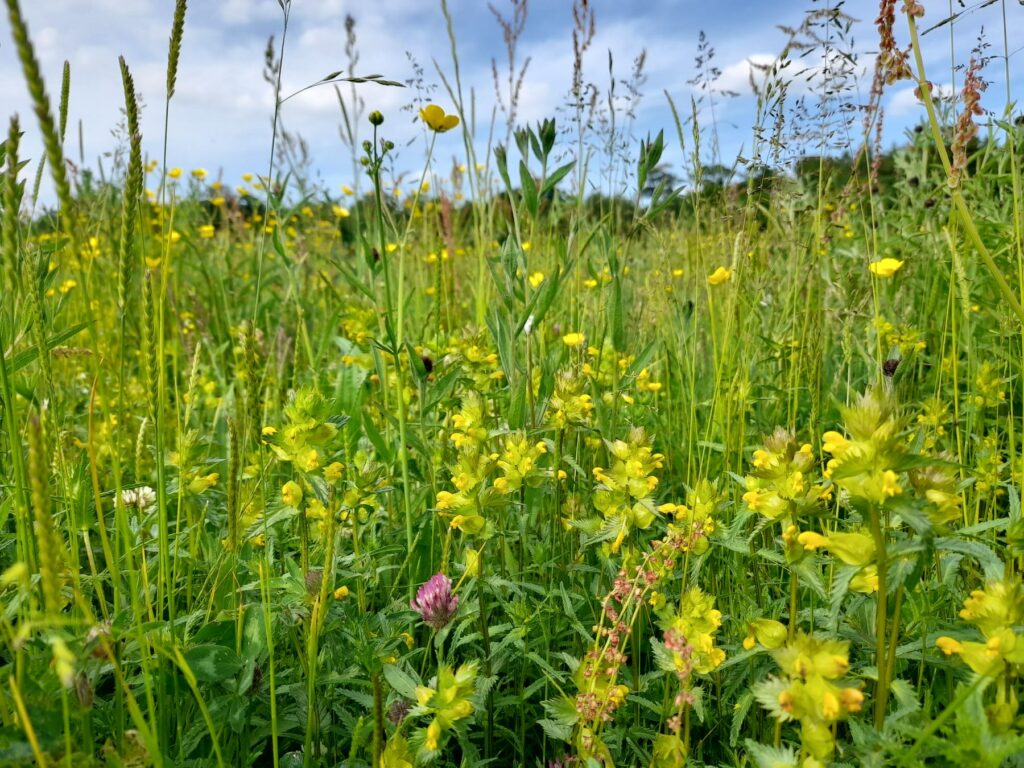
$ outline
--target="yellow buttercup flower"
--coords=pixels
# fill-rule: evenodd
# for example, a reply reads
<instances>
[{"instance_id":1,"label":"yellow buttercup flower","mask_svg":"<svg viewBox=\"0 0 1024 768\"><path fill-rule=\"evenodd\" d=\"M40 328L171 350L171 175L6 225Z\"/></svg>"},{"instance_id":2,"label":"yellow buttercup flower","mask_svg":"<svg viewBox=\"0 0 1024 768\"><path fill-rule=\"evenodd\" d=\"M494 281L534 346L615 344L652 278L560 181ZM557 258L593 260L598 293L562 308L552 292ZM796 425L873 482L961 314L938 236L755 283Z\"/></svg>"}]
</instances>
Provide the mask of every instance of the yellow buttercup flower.
<instances>
[{"instance_id":1,"label":"yellow buttercup flower","mask_svg":"<svg viewBox=\"0 0 1024 768\"><path fill-rule=\"evenodd\" d=\"M443 133L457 126L460 122L458 116L445 114L444 110L440 107L434 104L430 104L420 110L420 115L424 123L432 130L438 133Z\"/></svg>"},{"instance_id":2,"label":"yellow buttercup flower","mask_svg":"<svg viewBox=\"0 0 1024 768\"><path fill-rule=\"evenodd\" d=\"M732 276L732 271L724 267L720 266L708 277L708 283L713 286L719 285L729 281Z\"/></svg>"},{"instance_id":3,"label":"yellow buttercup flower","mask_svg":"<svg viewBox=\"0 0 1024 768\"><path fill-rule=\"evenodd\" d=\"M211 224L204 224L199 227L199 234L200 238L205 239L212 239L215 235L215 227Z\"/></svg>"},{"instance_id":4,"label":"yellow buttercup flower","mask_svg":"<svg viewBox=\"0 0 1024 768\"><path fill-rule=\"evenodd\" d=\"M896 259L887 257L873 262L869 266L870 272L877 277L884 278L892 277L903 266L904 262Z\"/></svg>"},{"instance_id":5,"label":"yellow buttercup flower","mask_svg":"<svg viewBox=\"0 0 1024 768\"><path fill-rule=\"evenodd\" d=\"M570 348L580 348L585 342L585 338L584 334L577 332L573 332L565 335L562 338L563 343Z\"/></svg>"}]
</instances>

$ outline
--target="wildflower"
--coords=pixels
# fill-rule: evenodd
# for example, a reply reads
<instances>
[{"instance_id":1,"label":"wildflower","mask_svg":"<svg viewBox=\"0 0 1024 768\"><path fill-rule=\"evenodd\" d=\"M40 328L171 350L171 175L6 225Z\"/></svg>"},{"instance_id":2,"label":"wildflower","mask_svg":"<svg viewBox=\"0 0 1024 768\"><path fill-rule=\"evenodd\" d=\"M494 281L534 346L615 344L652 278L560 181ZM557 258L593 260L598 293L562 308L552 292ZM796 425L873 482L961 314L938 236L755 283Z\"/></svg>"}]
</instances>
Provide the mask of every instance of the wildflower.
<instances>
[{"instance_id":1,"label":"wildflower","mask_svg":"<svg viewBox=\"0 0 1024 768\"><path fill-rule=\"evenodd\" d=\"M182 174L182 169L178 167L174 167L167 171L167 176L172 179L176 180L180 178Z\"/></svg>"},{"instance_id":2,"label":"wildflower","mask_svg":"<svg viewBox=\"0 0 1024 768\"><path fill-rule=\"evenodd\" d=\"M215 227L211 224L205 224L200 226L198 230L200 238L205 239L212 239L215 235Z\"/></svg>"},{"instance_id":3,"label":"wildflower","mask_svg":"<svg viewBox=\"0 0 1024 768\"><path fill-rule=\"evenodd\" d=\"M348 208L336 204L332 206L332 211L335 217L341 219L350 217L350 212Z\"/></svg>"},{"instance_id":4,"label":"wildflower","mask_svg":"<svg viewBox=\"0 0 1024 768\"><path fill-rule=\"evenodd\" d=\"M194 494L199 495L215 485L219 480L219 473L214 472L206 475L196 477L189 483L188 490Z\"/></svg>"},{"instance_id":5,"label":"wildflower","mask_svg":"<svg viewBox=\"0 0 1024 768\"><path fill-rule=\"evenodd\" d=\"M598 484L593 497L593 504L609 523L619 530L611 546L611 552L617 552L630 529L645 529L651 526L656 516L654 503L651 497L659 482L653 471L662 467L663 455L653 452L646 435L642 429L631 430L628 441L617 440L607 445L614 461L609 469L598 467L593 468L593 475Z\"/></svg>"},{"instance_id":6,"label":"wildflower","mask_svg":"<svg viewBox=\"0 0 1024 768\"><path fill-rule=\"evenodd\" d=\"M254 177L252 173L243 173L242 178L244 182L249 183L253 180Z\"/></svg>"},{"instance_id":7,"label":"wildflower","mask_svg":"<svg viewBox=\"0 0 1024 768\"><path fill-rule=\"evenodd\" d=\"M835 681L846 674L849 668L848 643L830 639L825 639L799 632L793 640L775 650L772 655L784 674L782 679L763 683L755 688L755 696L780 720L794 719L800 722L802 745L812 758L826 763L834 751L833 723L861 710L864 696L858 688L838 685Z\"/></svg>"},{"instance_id":8,"label":"wildflower","mask_svg":"<svg viewBox=\"0 0 1024 768\"><path fill-rule=\"evenodd\" d=\"M287 481L282 488L282 499L285 505L297 509L303 498L303 492L300 485L294 481Z\"/></svg>"},{"instance_id":9,"label":"wildflower","mask_svg":"<svg viewBox=\"0 0 1024 768\"><path fill-rule=\"evenodd\" d=\"M460 599L452 593L452 584L450 579L442 573L437 573L428 580L418 591L415 598L410 602L410 606L420 614L424 622L436 630L443 628L454 618Z\"/></svg>"},{"instance_id":10,"label":"wildflower","mask_svg":"<svg viewBox=\"0 0 1024 768\"><path fill-rule=\"evenodd\" d=\"M204 180L207 176L207 171L202 168L196 168L191 171L192 177L199 181Z\"/></svg>"},{"instance_id":11,"label":"wildflower","mask_svg":"<svg viewBox=\"0 0 1024 768\"><path fill-rule=\"evenodd\" d=\"M770 650L781 647L786 641L788 630L782 623L771 619L756 619L748 624L748 634L742 644L745 650L751 650L758 644Z\"/></svg>"},{"instance_id":12,"label":"wildflower","mask_svg":"<svg viewBox=\"0 0 1024 768\"><path fill-rule=\"evenodd\" d=\"M528 279L529 283L532 288L536 288L540 286L543 282L545 278L544 273L539 271L531 274Z\"/></svg>"},{"instance_id":13,"label":"wildflower","mask_svg":"<svg viewBox=\"0 0 1024 768\"><path fill-rule=\"evenodd\" d=\"M877 277L882 278L887 278L891 277L902 268L904 261L887 257L873 262L869 266L870 272Z\"/></svg>"},{"instance_id":14,"label":"wildflower","mask_svg":"<svg viewBox=\"0 0 1024 768\"><path fill-rule=\"evenodd\" d=\"M871 594L877 592L879 588L879 580L877 566L872 564L861 569L853 578L850 583L850 587L853 591L865 594Z\"/></svg>"},{"instance_id":15,"label":"wildflower","mask_svg":"<svg viewBox=\"0 0 1024 768\"><path fill-rule=\"evenodd\" d=\"M139 486L141 487L130 489L125 489L121 491L121 502L125 507L134 508L141 510L147 509L155 505L157 498L155 490L151 487L147 486Z\"/></svg>"},{"instance_id":16,"label":"wildflower","mask_svg":"<svg viewBox=\"0 0 1024 768\"><path fill-rule=\"evenodd\" d=\"M350 186L346 185L342 185L341 188L342 193L347 196L351 196L354 195L354 190Z\"/></svg>"},{"instance_id":17,"label":"wildflower","mask_svg":"<svg viewBox=\"0 0 1024 768\"><path fill-rule=\"evenodd\" d=\"M432 130L437 133L443 133L455 127L459 124L459 118L455 115L446 115L443 109L436 105L430 104L420 110L420 115L424 123Z\"/></svg>"},{"instance_id":18,"label":"wildflower","mask_svg":"<svg viewBox=\"0 0 1024 768\"><path fill-rule=\"evenodd\" d=\"M224 206L225 202L225 198L222 196L217 196L210 200L211 204L216 207L220 207Z\"/></svg>"},{"instance_id":19,"label":"wildflower","mask_svg":"<svg viewBox=\"0 0 1024 768\"><path fill-rule=\"evenodd\" d=\"M583 346L585 342L585 338L584 334L577 332L572 332L563 336L562 339L563 343L568 347L573 348L578 348Z\"/></svg>"},{"instance_id":20,"label":"wildflower","mask_svg":"<svg viewBox=\"0 0 1024 768\"><path fill-rule=\"evenodd\" d=\"M713 286L717 286L729 281L732 276L732 271L720 265L708 278L708 283Z\"/></svg>"},{"instance_id":21,"label":"wildflower","mask_svg":"<svg viewBox=\"0 0 1024 768\"><path fill-rule=\"evenodd\" d=\"M349 587L342 585L336 589L333 593L333 597L337 600L342 600L346 598L350 595Z\"/></svg>"},{"instance_id":22,"label":"wildflower","mask_svg":"<svg viewBox=\"0 0 1024 768\"><path fill-rule=\"evenodd\" d=\"M336 461L324 468L324 477L328 482L333 483L340 479L344 471L344 467L341 463Z\"/></svg>"}]
</instances>

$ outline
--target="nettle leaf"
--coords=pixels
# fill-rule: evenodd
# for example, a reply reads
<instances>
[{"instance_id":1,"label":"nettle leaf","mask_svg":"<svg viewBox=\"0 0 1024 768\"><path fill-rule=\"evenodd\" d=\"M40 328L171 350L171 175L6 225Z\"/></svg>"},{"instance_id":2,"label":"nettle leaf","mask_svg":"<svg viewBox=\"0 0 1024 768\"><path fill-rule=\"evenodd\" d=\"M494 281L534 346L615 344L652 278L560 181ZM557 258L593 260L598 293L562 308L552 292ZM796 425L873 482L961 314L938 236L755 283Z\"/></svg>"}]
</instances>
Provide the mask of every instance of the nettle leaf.
<instances>
[{"instance_id":1,"label":"nettle leaf","mask_svg":"<svg viewBox=\"0 0 1024 768\"><path fill-rule=\"evenodd\" d=\"M740 732L752 705L754 701L754 696L750 691L742 695L736 703L730 729L729 744L734 747L738 742Z\"/></svg>"},{"instance_id":2,"label":"nettle leaf","mask_svg":"<svg viewBox=\"0 0 1024 768\"><path fill-rule=\"evenodd\" d=\"M745 743L748 753L758 768L798 768L798 757L796 751L789 747L777 748L757 743L747 738Z\"/></svg>"},{"instance_id":3,"label":"nettle leaf","mask_svg":"<svg viewBox=\"0 0 1024 768\"><path fill-rule=\"evenodd\" d=\"M752 689L753 696L760 706L767 710L771 716L783 721L791 719L791 715L783 710L779 702L779 695L789 686L783 681L776 678L770 678L754 685Z\"/></svg>"},{"instance_id":4,"label":"nettle leaf","mask_svg":"<svg viewBox=\"0 0 1024 768\"><path fill-rule=\"evenodd\" d=\"M935 547L939 552L951 552L965 555L975 560L982 567L986 580L999 580L1004 574L1004 565L1002 561L991 548L979 541L966 540L952 537L945 537L936 540Z\"/></svg>"}]
</instances>

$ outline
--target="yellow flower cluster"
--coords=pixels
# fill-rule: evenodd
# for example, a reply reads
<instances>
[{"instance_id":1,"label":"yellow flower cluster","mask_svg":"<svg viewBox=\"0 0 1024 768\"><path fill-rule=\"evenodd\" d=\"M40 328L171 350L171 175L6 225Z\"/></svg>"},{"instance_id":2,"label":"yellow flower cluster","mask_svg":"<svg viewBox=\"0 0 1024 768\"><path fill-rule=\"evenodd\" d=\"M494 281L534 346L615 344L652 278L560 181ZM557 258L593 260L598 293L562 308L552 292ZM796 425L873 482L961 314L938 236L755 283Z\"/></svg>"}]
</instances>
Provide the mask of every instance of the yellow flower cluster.
<instances>
[{"instance_id":1,"label":"yellow flower cluster","mask_svg":"<svg viewBox=\"0 0 1024 768\"><path fill-rule=\"evenodd\" d=\"M861 710L864 698L859 688L839 685L835 682L849 670L848 642L822 638L799 632L792 641L771 652L784 677L762 683L754 690L758 700L769 709L776 718L783 721L797 720L801 727L801 741L804 749L814 760L828 762L834 750L833 723Z\"/></svg>"},{"instance_id":2,"label":"yellow flower cluster","mask_svg":"<svg viewBox=\"0 0 1024 768\"><path fill-rule=\"evenodd\" d=\"M477 674L477 666L475 662L464 664L454 671L448 665L441 665L438 671L435 687L417 686L416 691L417 706L410 712L410 716L432 716L431 722L422 731L422 745L417 762L426 762L434 758L440 750L443 736L454 727L455 723L470 716L475 709L469 698L474 691Z\"/></svg>"},{"instance_id":3,"label":"yellow flower cluster","mask_svg":"<svg viewBox=\"0 0 1024 768\"><path fill-rule=\"evenodd\" d=\"M686 641L687 647L684 651L669 649L678 672L691 670L700 674L708 674L722 664L725 659L725 654L723 650L715 646L715 635L720 627L722 616L720 611L714 608L715 598L705 593L698 587L692 587L684 595L674 616L665 628L667 632L675 632Z\"/></svg>"},{"instance_id":4,"label":"yellow flower cluster","mask_svg":"<svg viewBox=\"0 0 1024 768\"><path fill-rule=\"evenodd\" d=\"M549 401L546 416L547 422L549 426L558 430L564 430L570 425L586 425L589 421L593 408L592 397L582 391L583 381L571 369L560 372L556 377L554 391Z\"/></svg>"},{"instance_id":5,"label":"yellow flower cluster","mask_svg":"<svg viewBox=\"0 0 1024 768\"><path fill-rule=\"evenodd\" d=\"M518 491L524 484L540 479L542 476L536 465L539 458L547 452L547 446L542 442L531 443L524 433L513 433L504 439L501 454L495 463L503 474L494 480L493 487L502 494L509 494Z\"/></svg>"},{"instance_id":6,"label":"yellow flower cluster","mask_svg":"<svg viewBox=\"0 0 1024 768\"><path fill-rule=\"evenodd\" d=\"M959 616L964 620L976 626L985 642L960 641L948 636L939 637L935 644L947 655L957 654L977 675L1003 676L1013 666L1015 675L1020 673L1020 665L1024 664L1024 635L1021 631L1021 626L1024 622L1024 586L1018 581L1003 580L989 583L984 590L974 590L965 602Z\"/></svg>"},{"instance_id":7,"label":"yellow flower cluster","mask_svg":"<svg viewBox=\"0 0 1024 768\"><path fill-rule=\"evenodd\" d=\"M753 469L744 480L746 491L742 497L749 509L771 520L791 520L801 513L814 508L828 494L828 490L811 481L807 476L817 463L810 444L799 444L789 432L780 428L767 438L764 448L755 451L752 458Z\"/></svg>"},{"instance_id":8,"label":"yellow flower cluster","mask_svg":"<svg viewBox=\"0 0 1024 768\"><path fill-rule=\"evenodd\" d=\"M907 454L906 445L902 438L891 404L880 395L870 393L862 396L854 406L843 409L845 423L849 438L836 431L826 432L823 436L823 450L834 457L827 463L825 475L849 494L876 504L882 504L903 492L897 468L903 463Z\"/></svg>"},{"instance_id":9,"label":"yellow flower cluster","mask_svg":"<svg viewBox=\"0 0 1024 768\"><path fill-rule=\"evenodd\" d=\"M663 456L653 451L643 430L636 427L626 441L618 440L607 444L614 461L609 469L595 467L592 472L598 484L592 500L616 534L611 547L612 552L618 552L625 537L632 529L647 529L655 519L656 511L652 497L659 480L652 472L662 467Z\"/></svg>"}]
</instances>

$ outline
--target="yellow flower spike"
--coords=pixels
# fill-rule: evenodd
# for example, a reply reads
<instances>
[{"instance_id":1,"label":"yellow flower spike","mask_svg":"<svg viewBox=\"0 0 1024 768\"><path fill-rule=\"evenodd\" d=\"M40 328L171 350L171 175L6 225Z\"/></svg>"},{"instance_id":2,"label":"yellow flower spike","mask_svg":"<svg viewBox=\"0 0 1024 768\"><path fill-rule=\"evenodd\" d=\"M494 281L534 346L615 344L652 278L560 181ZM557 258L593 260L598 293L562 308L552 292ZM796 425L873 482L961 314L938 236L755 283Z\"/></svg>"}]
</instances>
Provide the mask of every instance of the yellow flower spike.
<instances>
[{"instance_id":1,"label":"yellow flower spike","mask_svg":"<svg viewBox=\"0 0 1024 768\"><path fill-rule=\"evenodd\" d=\"M333 483L340 479L344 471L344 467L341 463L336 461L328 465L324 470L324 476L327 481Z\"/></svg>"},{"instance_id":2,"label":"yellow flower spike","mask_svg":"<svg viewBox=\"0 0 1024 768\"><path fill-rule=\"evenodd\" d=\"M720 265L708 278L708 283L713 286L717 286L728 282L732 276L732 271Z\"/></svg>"},{"instance_id":3,"label":"yellow flower spike","mask_svg":"<svg viewBox=\"0 0 1024 768\"><path fill-rule=\"evenodd\" d=\"M810 531L800 533L797 537L797 541L805 550L814 551L818 549L827 547L829 542L827 538L816 532Z\"/></svg>"},{"instance_id":4,"label":"yellow flower spike","mask_svg":"<svg viewBox=\"0 0 1024 768\"><path fill-rule=\"evenodd\" d=\"M896 259L887 257L871 263L869 267L870 272L877 277L882 278L887 278L891 277L902 268L904 262Z\"/></svg>"},{"instance_id":5,"label":"yellow flower spike","mask_svg":"<svg viewBox=\"0 0 1024 768\"><path fill-rule=\"evenodd\" d=\"M420 110L420 116L424 123L432 130L437 133L443 133L459 125L459 117L455 115L447 115L441 107L433 104L430 104Z\"/></svg>"}]
</instances>

